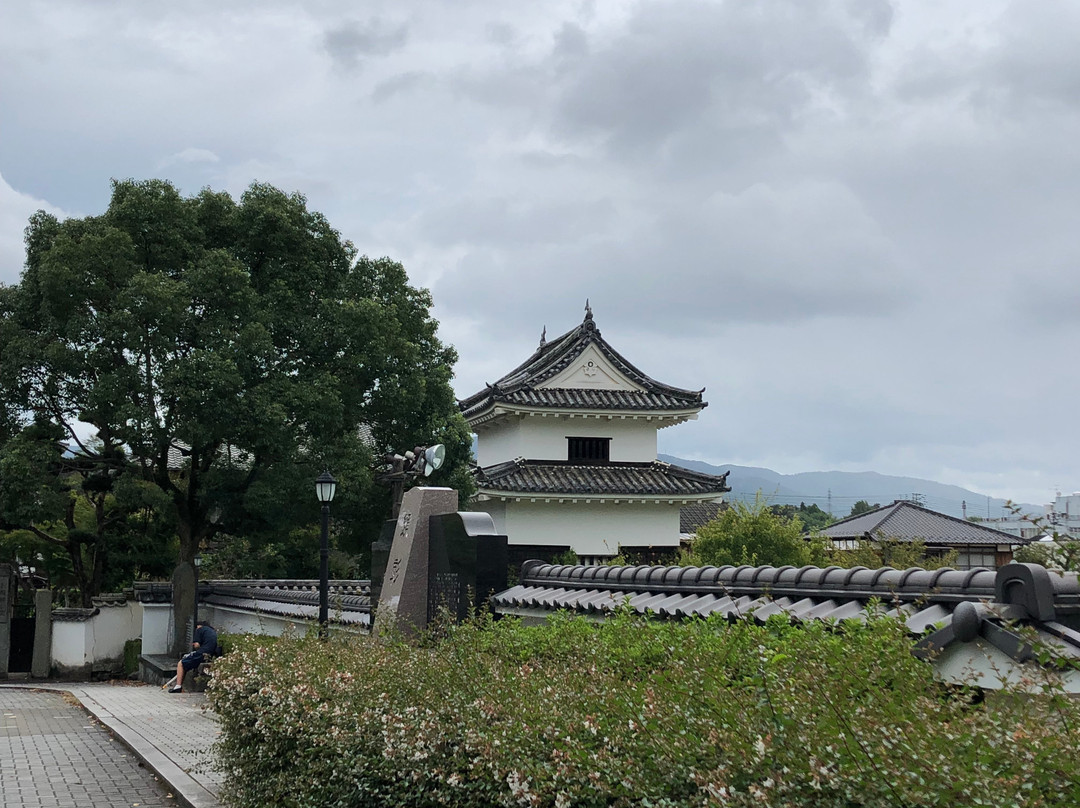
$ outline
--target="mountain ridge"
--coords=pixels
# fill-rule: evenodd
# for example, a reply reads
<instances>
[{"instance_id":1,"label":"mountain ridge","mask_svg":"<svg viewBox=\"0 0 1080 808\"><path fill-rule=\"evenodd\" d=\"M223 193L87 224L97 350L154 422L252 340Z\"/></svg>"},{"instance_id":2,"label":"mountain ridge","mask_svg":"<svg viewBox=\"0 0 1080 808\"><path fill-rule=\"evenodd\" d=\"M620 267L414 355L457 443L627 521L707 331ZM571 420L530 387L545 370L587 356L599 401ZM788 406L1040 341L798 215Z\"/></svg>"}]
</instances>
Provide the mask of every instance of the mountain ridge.
<instances>
[{"instance_id":1,"label":"mountain ridge","mask_svg":"<svg viewBox=\"0 0 1080 808\"><path fill-rule=\"evenodd\" d=\"M878 472L815 471L792 474L782 474L763 467L738 466L733 464L716 465L659 453L659 460L700 472L719 475L729 471L728 483L733 490L725 497L729 500L752 500L760 491L763 497L772 504L815 504L839 518L847 517L856 501L864 500L871 504L887 505L898 499L914 499L927 508L960 518L969 517L996 518L1008 514L1004 507L1007 500L985 495L962 487L920 478L882 474ZM1042 506L1014 502L1024 512L1042 513Z\"/></svg>"}]
</instances>

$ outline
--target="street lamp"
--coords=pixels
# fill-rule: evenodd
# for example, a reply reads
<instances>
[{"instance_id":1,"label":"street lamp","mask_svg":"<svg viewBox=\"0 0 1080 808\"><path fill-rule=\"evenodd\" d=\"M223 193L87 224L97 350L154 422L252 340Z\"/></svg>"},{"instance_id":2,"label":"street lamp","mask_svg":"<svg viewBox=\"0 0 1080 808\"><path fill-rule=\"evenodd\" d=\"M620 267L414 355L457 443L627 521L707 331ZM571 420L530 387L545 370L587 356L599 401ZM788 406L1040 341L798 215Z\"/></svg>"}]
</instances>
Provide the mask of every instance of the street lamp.
<instances>
[{"instance_id":1,"label":"street lamp","mask_svg":"<svg viewBox=\"0 0 1080 808\"><path fill-rule=\"evenodd\" d=\"M193 619L193 632L199 621L199 582L200 578L201 556L197 550L193 560L195 572L194 602Z\"/></svg>"},{"instance_id":2,"label":"street lamp","mask_svg":"<svg viewBox=\"0 0 1080 808\"><path fill-rule=\"evenodd\" d=\"M329 546L329 525L330 503L334 498L336 492L337 482L328 471L324 471L316 480L316 495L322 506L322 517L320 554L319 629L320 637L325 640L328 635Z\"/></svg>"}]
</instances>

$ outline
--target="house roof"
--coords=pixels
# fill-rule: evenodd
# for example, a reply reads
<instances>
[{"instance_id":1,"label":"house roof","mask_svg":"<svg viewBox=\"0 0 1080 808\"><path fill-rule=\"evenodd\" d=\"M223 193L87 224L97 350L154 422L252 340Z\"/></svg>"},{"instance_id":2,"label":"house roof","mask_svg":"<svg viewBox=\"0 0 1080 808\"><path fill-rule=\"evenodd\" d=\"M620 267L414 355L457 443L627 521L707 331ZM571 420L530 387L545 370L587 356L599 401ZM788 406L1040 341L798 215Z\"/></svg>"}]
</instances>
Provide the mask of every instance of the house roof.
<instances>
[{"instance_id":1,"label":"house roof","mask_svg":"<svg viewBox=\"0 0 1080 808\"><path fill-rule=\"evenodd\" d=\"M1033 629L1041 641L1068 657L1080 659L1080 632L1070 628L1080 622L1080 584L1077 573L1056 573L1034 564L1008 563L995 572L983 569L964 571L951 570L839 568L749 566L697 567L553 565L529 560L522 567L519 584L491 598L497 613L524 614L567 609L603 617L626 604L637 612L671 619L720 615L730 620L751 619L761 624L773 615L784 615L793 622L855 620L865 621L872 611L902 619L917 639L916 652L927 656L951 644L981 638L1021 662L1032 657L1032 646L1014 630L1018 621Z\"/></svg>"},{"instance_id":2,"label":"house roof","mask_svg":"<svg viewBox=\"0 0 1080 808\"><path fill-rule=\"evenodd\" d=\"M542 340L536 352L520 365L493 383L459 402L460 408L467 419L478 416L497 403L502 403L534 408L611 410L619 411L699 410L708 405L702 401L702 391L693 391L666 385L651 378L630 363L605 341L595 323L591 309L587 305L585 318L579 326L550 341ZM594 346L614 368L643 390L621 391L569 388L536 389L569 367L589 346Z\"/></svg>"},{"instance_id":3,"label":"house roof","mask_svg":"<svg viewBox=\"0 0 1080 808\"><path fill-rule=\"evenodd\" d=\"M613 496L618 495L678 498L716 496L731 489L726 485L727 475L713 476L658 461L639 463L613 463L580 464L563 461L527 460L519 459L475 470L480 493L493 494L499 493L554 496Z\"/></svg>"},{"instance_id":4,"label":"house roof","mask_svg":"<svg viewBox=\"0 0 1080 808\"><path fill-rule=\"evenodd\" d=\"M924 508L908 501L899 501L859 515L849 517L820 530L819 534L834 540L852 540L856 539L875 540L883 537L909 541L921 540L928 545L970 545L1027 544L1030 540Z\"/></svg>"},{"instance_id":5,"label":"house roof","mask_svg":"<svg viewBox=\"0 0 1080 808\"><path fill-rule=\"evenodd\" d=\"M680 510L680 534L695 534L700 527L716 519L721 510L728 507L725 503L711 502L695 502L683 506Z\"/></svg>"}]
</instances>

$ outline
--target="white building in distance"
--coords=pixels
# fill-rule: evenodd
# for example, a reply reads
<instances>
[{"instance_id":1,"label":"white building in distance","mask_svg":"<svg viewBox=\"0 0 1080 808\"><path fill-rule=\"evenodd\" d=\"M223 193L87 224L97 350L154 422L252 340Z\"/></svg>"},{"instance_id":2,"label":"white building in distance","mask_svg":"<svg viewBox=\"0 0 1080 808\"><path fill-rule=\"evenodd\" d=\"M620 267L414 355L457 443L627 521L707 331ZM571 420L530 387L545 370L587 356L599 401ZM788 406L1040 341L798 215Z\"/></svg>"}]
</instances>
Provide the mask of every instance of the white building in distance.
<instances>
[{"instance_id":1,"label":"white building in distance","mask_svg":"<svg viewBox=\"0 0 1080 808\"><path fill-rule=\"evenodd\" d=\"M579 326L548 343L543 336L536 352L510 373L460 402L463 414L477 436L478 492L474 507L489 513L517 556L543 557L559 549L572 549L585 561L600 561L624 552L654 553L679 547L681 507L690 503L719 501L726 490L726 476L708 475L657 461L657 431L695 418L706 405L701 392L669 386L651 379L618 354L601 336L587 303L586 316Z\"/></svg>"}]
</instances>

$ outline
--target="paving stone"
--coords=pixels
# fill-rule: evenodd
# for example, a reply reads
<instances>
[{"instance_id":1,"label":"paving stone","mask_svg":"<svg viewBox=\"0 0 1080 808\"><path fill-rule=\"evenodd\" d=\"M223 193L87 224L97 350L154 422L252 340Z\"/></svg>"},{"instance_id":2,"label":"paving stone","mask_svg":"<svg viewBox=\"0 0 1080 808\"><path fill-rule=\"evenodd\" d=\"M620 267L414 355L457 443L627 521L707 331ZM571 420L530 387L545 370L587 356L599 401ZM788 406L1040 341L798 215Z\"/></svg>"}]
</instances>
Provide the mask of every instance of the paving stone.
<instances>
[{"instance_id":1,"label":"paving stone","mask_svg":"<svg viewBox=\"0 0 1080 808\"><path fill-rule=\"evenodd\" d=\"M0 790L5 808L58 808L64 806L99 808L136 805L147 808L174 808L177 804L166 788L137 758L80 708L68 702L62 693L1 688L0 697Z\"/></svg>"}]
</instances>

